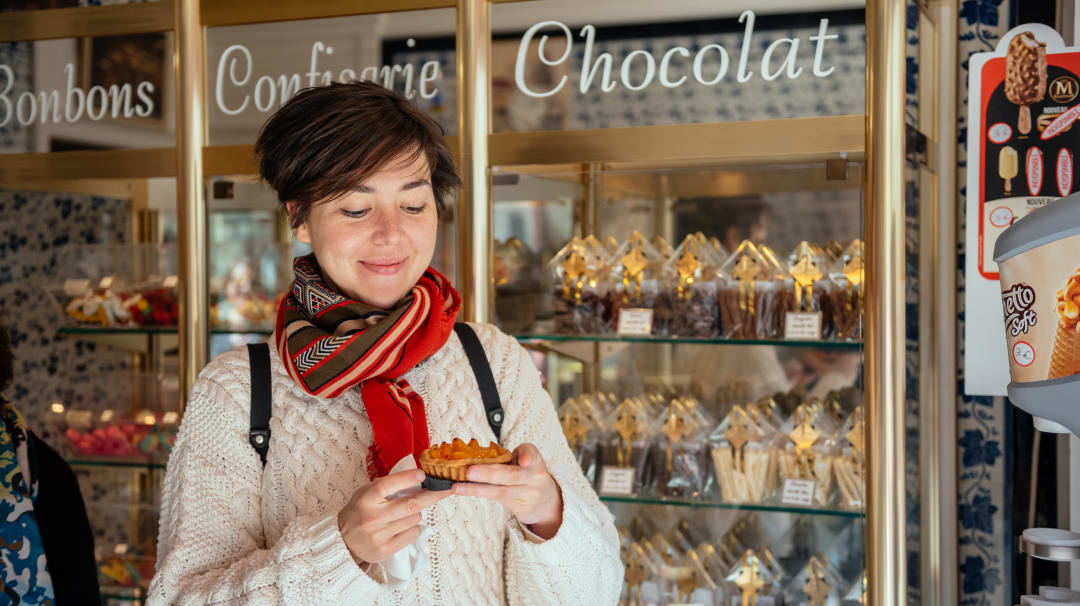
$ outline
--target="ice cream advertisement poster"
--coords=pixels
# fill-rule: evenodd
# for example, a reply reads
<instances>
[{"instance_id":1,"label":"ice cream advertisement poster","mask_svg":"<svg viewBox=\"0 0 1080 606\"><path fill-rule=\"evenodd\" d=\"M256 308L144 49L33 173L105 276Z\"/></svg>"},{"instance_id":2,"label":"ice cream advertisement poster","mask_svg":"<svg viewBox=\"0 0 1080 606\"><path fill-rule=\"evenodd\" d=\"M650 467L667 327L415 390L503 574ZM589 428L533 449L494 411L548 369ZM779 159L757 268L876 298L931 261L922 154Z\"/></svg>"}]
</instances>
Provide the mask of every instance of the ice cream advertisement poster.
<instances>
[{"instance_id":1,"label":"ice cream advertisement poster","mask_svg":"<svg viewBox=\"0 0 1080 606\"><path fill-rule=\"evenodd\" d=\"M1080 74L1080 47L1067 47L1057 31L1043 24L1026 24L1015 27L1002 37L994 52L972 54L970 61L967 169L966 295L965 318L965 392L972 395L1006 395L1011 355L1006 342L998 268L993 259L994 246L1001 233L1017 219L1080 188L1076 177L1075 152L1080 146ZM1037 355L1028 368L1043 369L1048 362Z\"/></svg>"},{"instance_id":2,"label":"ice cream advertisement poster","mask_svg":"<svg viewBox=\"0 0 1080 606\"><path fill-rule=\"evenodd\" d=\"M999 313L1003 312L1004 326L1011 377L1017 384L1064 377L1080 373L1080 259L1077 254L1080 249L1080 236L1071 236L1017 255L1002 264Z\"/></svg>"}]
</instances>

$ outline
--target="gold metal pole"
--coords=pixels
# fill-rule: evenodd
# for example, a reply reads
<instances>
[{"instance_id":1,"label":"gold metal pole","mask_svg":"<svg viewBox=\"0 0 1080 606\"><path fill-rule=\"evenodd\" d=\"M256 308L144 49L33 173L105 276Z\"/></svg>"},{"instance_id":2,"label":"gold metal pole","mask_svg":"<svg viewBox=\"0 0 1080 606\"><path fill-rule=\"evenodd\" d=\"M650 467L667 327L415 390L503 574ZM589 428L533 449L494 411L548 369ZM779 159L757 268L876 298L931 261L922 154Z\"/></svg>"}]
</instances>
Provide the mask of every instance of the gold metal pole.
<instances>
[{"instance_id":1,"label":"gold metal pole","mask_svg":"<svg viewBox=\"0 0 1080 606\"><path fill-rule=\"evenodd\" d=\"M867 2L866 19L867 41L867 102L866 135L867 181L865 205L867 246L867 291L865 315L865 369L868 459L867 464L867 534L868 606L907 606L905 523L905 477L904 458L905 420L904 227L904 168L905 0L874 0Z\"/></svg>"},{"instance_id":2,"label":"gold metal pole","mask_svg":"<svg viewBox=\"0 0 1080 606\"><path fill-rule=\"evenodd\" d=\"M461 0L457 6L457 72L459 96L458 134L460 170L464 184L457 202L457 286L462 295L462 320L488 322L493 319L492 246L492 214L488 166L487 141L490 130L490 106L488 93L490 45L490 10L487 0Z\"/></svg>"},{"instance_id":3,"label":"gold metal pole","mask_svg":"<svg viewBox=\"0 0 1080 606\"><path fill-rule=\"evenodd\" d=\"M207 249L208 233L207 208L203 185L202 156L205 114L204 97L204 40L200 23L198 0L175 0L175 59L178 108L176 113L178 241L181 294L179 309L179 345L181 392L185 400L199 372L207 364L209 353L208 340L209 332L208 253Z\"/></svg>"},{"instance_id":4,"label":"gold metal pole","mask_svg":"<svg viewBox=\"0 0 1080 606\"><path fill-rule=\"evenodd\" d=\"M934 18L936 48L934 63L937 82L934 97L934 152L931 156L937 164L935 179L937 188L934 224L934 251L930 257L934 265L933 336L921 346L934 348L933 377L938 404L932 432L920 434L920 439L936 443L933 453L926 457L935 470L928 479L937 487L923 495L920 502L928 503L935 519L927 521L934 530L931 545L934 561L930 563L933 583L922 587L923 596L932 591L936 601L927 604L956 604L959 595L956 516L957 508L956 388L957 384L957 307L956 262L957 258L956 199L957 74L959 70L957 39L960 0L932 0L929 11Z\"/></svg>"}]
</instances>

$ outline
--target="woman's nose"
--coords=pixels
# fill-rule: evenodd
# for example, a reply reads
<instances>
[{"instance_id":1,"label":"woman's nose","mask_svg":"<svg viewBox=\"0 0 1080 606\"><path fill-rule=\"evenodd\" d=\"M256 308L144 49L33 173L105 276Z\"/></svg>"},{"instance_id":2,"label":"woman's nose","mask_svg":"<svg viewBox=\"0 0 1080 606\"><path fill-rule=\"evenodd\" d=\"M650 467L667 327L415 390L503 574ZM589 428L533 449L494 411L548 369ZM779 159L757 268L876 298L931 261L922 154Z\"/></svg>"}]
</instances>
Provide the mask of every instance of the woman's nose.
<instances>
[{"instance_id":1,"label":"woman's nose","mask_svg":"<svg viewBox=\"0 0 1080 606\"><path fill-rule=\"evenodd\" d=\"M400 226L397 214L393 209L380 209L376 211L375 229L372 238L374 243L382 245L393 244L397 242L400 237Z\"/></svg>"}]
</instances>

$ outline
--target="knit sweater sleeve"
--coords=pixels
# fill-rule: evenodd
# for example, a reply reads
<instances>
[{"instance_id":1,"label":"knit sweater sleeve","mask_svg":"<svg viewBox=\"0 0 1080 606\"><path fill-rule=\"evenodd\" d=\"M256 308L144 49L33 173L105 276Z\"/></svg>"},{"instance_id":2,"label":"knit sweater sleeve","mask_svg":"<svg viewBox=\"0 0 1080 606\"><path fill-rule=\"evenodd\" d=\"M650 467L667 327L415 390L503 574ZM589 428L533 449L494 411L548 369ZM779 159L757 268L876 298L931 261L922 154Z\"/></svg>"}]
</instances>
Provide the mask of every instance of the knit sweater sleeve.
<instances>
[{"instance_id":1,"label":"knit sweater sleeve","mask_svg":"<svg viewBox=\"0 0 1080 606\"><path fill-rule=\"evenodd\" d=\"M600 501L575 459L562 432L553 403L541 383L539 373L526 350L514 339L489 326L477 326L478 332L488 332L482 338L491 357L506 416L502 432L503 445L511 450L523 443L532 443L539 449L550 472L561 489L563 504L562 524L555 536L546 541L540 540L517 523L512 525L505 549L506 590L509 605L586 604L597 606L617 603L621 589L624 570L619 557L619 541L612 515Z\"/></svg>"},{"instance_id":2,"label":"knit sweater sleeve","mask_svg":"<svg viewBox=\"0 0 1080 606\"><path fill-rule=\"evenodd\" d=\"M275 545L267 546L262 532L260 484L263 471L259 456L248 443L249 401L250 386L243 377L247 367L247 354L230 352L207 367L193 387L177 439L166 470L159 527L157 570L149 588L148 605L262 604L333 604L373 602L385 588L359 569L345 546L337 525L336 514L300 516L289 523ZM231 366L243 367L243 374L230 367L228 357L238 358Z\"/></svg>"}]
</instances>

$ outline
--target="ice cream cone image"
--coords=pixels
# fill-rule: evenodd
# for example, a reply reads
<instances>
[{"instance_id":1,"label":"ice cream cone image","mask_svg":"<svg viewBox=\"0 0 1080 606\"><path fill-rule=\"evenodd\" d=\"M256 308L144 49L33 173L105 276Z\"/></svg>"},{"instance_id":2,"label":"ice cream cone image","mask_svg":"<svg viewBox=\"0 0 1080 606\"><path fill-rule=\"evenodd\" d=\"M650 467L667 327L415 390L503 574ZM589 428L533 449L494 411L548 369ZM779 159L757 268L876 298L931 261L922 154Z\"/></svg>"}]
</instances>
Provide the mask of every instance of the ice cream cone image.
<instances>
[{"instance_id":1,"label":"ice cream cone image","mask_svg":"<svg viewBox=\"0 0 1080 606\"><path fill-rule=\"evenodd\" d=\"M1058 321L1050 360L1049 379L1069 376L1080 373L1080 335L1078 323L1080 319L1080 267L1068 279L1064 288L1056 292L1055 311Z\"/></svg>"},{"instance_id":2,"label":"ice cream cone image","mask_svg":"<svg viewBox=\"0 0 1080 606\"><path fill-rule=\"evenodd\" d=\"M1010 41L1006 55L1005 94L1009 101L1020 106L1017 127L1019 134L1026 135L1031 132L1032 123L1029 105L1042 101L1047 87L1047 75L1046 44L1037 40L1032 32L1021 32Z\"/></svg>"}]
</instances>

